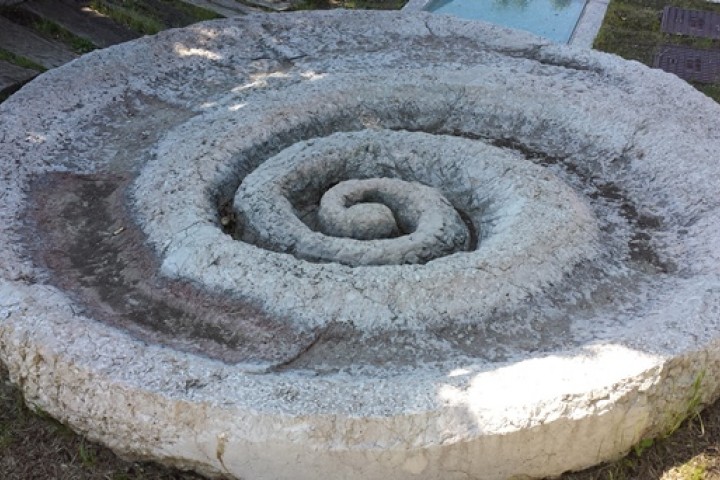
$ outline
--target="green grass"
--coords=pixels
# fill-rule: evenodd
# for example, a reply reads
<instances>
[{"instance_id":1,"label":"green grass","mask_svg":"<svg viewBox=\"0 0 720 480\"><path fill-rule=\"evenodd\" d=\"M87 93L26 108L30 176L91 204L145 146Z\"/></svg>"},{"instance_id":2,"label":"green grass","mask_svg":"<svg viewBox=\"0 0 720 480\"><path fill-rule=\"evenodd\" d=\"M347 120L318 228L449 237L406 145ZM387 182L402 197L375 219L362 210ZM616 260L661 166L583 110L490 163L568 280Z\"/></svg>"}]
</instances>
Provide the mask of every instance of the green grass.
<instances>
[{"instance_id":1,"label":"green grass","mask_svg":"<svg viewBox=\"0 0 720 480\"><path fill-rule=\"evenodd\" d=\"M63 43L76 53L83 54L91 51L97 48L91 41L80 37L54 22L26 10L16 7L2 8L2 15L17 24L32 30L45 37Z\"/></svg>"},{"instance_id":2,"label":"green grass","mask_svg":"<svg viewBox=\"0 0 720 480\"><path fill-rule=\"evenodd\" d=\"M149 16L130 7L121 6L102 0L93 0L90 4L91 8L107 16L116 22L126 26L131 29L141 34L152 35L157 33L165 29L165 25L156 18Z\"/></svg>"},{"instance_id":3,"label":"green grass","mask_svg":"<svg viewBox=\"0 0 720 480\"><path fill-rule=\"evenodd\" d=\"M92 8L116 21L141 34L154 34L165 29L185 26L200 21L222 18L222 16L209 10L177 0L92 0L90 4Z\"/></svg>"},{"instance_id":4,"label":"green grass","mask_svg":"<svg viewBox=\"0 0 720 480\"><path fill-rule=\"evenodd\" d=\"M173 6L174 8L199 21L209 20L223 18L222 16L214 12L201 7L180 1L173 0L169 1Z\"/></svg>"},{"instance_id":5,"label":"green grass","mask_svg":"<svg viewBox=\"0 0 720 480\"><path fill-rule=\"evenodd\" d=\"M39 19L33 23L32 28L42 34L60 41L69 46L75 53L82 54L95 50L97 47L90 41L74 34L55 23L46 19Z\"/></svg>"},{"instance_id":6,"label":"green grass","mask_svg":"<svg viewBox=\"0 0 720 480\"><path fill-rule=\"evenodd\" d=\"M293 10L311 10L337 8L358 9L369 9L392 10L397 10L403 7L407 2L407 0L306 0L294 6Z\"/></svg>"},{"instance_id":7,"label":"green grass","mask_svg":"<svg viewBox=\"0 0 720 480\"><path fill-rule=\"evenodd\" d=\"M24 68L35 70L39 72L43 72L47 70L42 66L25 57L18 55L4 49L0 48L0 60L2 60Z\"/></svg>"},{"instance_id":8,"label":"green grass","mask_svg":"<svg viewBox=\"0 0 720 480\"><path fill-rule=\"evenodd\" d=\"M703 49L720 49L720 41L676 35L664 34L660 29L663 8L668 5L700 10L710 10L720 13L720 5L708 3L704 0L611 0L602 26L594 43L594 48L651 66L656 52L663 44L680 45ZM693 85L701 91L720 103L720 84L710 85Z\"/></svg>"}]
</instances>

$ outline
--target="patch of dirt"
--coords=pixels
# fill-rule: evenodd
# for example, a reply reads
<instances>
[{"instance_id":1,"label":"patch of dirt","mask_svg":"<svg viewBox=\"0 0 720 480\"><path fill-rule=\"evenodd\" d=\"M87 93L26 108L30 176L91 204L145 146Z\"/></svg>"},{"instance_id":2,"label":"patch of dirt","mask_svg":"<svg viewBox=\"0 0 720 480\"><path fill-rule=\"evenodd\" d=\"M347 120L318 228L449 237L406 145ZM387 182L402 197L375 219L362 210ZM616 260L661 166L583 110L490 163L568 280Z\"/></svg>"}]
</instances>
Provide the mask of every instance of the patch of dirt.
<instances>
[{"instance_id":1,"label":"patch of dirt","mask_svg":"<svg viewBox=\"0 0 720 480\"><path fill-rule=\"evenodd\" d=\"M580 472L564 474L559 480L716 480L720 479L720 401L707 407L702 413L691 417L682 424L680 428L667 438L647 442L643 445L637 447L627 456L615 462L605 464Z\"/></svg>"},{"instance_id":2,"label":"patch of dirt","mask_svg":"<svg viewBox=\"0 0 720 480\"><path fill-rule=\"evenodd\" d=\"M41 413L35 413L26 406L18 389L9 384L7 369L0 362L0 479L5 480L200 480L204 478L192 472L184 472L167 468L151 463L136 463L122 460L108 449L91 442L75 434L67 427Z\"/></svg>"}]
</instances>

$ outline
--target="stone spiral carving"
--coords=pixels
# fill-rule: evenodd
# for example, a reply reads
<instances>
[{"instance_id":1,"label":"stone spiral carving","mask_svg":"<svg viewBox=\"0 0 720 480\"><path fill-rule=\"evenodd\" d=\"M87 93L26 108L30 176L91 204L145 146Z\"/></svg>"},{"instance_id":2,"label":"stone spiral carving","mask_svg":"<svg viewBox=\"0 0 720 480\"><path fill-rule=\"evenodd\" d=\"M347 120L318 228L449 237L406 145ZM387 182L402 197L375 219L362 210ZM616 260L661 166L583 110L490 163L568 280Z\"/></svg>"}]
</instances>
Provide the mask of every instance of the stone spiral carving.
<instances>
[{"instance_id":1,"label":"stone spiral carving","mask_svg":"<svg viewBox=\"0 0 720 480\"><path fill-rule=\"evenodd\" d=\"M470 241L470 233L451 203L437 190L419 183L381 177L398 173L379 164L373 154L363 159L346 147L347 137L339 136L324 149L313 144L303 149L318 159L314 162L296 162L303 154L295 150L285 152L262 166L246 178L235 197L234 204L247 237L281 252L291 252L294 256L313 261L337 262L351 266L368 265L423 263L436 258L466 249ZM378 144L378 140L352 141L354 149ZM328 148L348 156L333 165ZM304 211L307 224L297 217L297 211ZM288 166L292 168L284 175L276 170ZM364 180L352 180L365 175L378 175ZM386 134L381 140L391 141L393 136ZM359 240L377 240L373 242L363 242ZM391 242L390 237L401 237Z\"/></svg>"},{"instance_id":2,"label":"stone spiral carving","mask_svg":"<svg viewBox=\"0 0 720 480\"><path fill-rule=\"evenodd\" d=\"M558 46L521 33L439 16L360 12L327 12L286 15L265 15L201 24L98 52L42 76L0 106L3 189L0 219L0 354L29 401L119 451L202 471L252 479L376 478L413 479L544 477L612 458L658 430L687 404L687 391L702 373L702 399L717 398L720 319L720 202L716 193L719 107L673 77L610 56Z\"/></svg>"}]
</instances>

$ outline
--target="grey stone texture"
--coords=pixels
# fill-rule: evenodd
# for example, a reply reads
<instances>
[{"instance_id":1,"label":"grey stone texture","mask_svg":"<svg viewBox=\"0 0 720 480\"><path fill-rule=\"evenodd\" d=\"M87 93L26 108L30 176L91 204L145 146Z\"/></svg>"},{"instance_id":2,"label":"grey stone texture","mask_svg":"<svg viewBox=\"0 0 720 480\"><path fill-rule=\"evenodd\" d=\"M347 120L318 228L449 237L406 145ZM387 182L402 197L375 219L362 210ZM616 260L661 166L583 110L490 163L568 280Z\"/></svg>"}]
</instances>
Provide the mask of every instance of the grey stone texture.
<instances>
[{"instance_id":1,"label":"grey stone texture","mask_svg":"<svg viewBox=\"0 0 720 480\"><path fill-rule=\"evenodd\" d=\"M318 211L318 219L322 232L330 236L351 238L359 240L370 240L390 238L399 235L400 229L392 210L378 199L378 189L371 185L369 189L357 182L376 182L383 179L373 179L369 180L347 180L329 189L322 197ZM375 197L372 202L362 201L366 196L368 191Z\"/></svg>"},{"instance_id":2,"label":"grey stone texture","mask_svg":"<svg viewBox=\"0 0 720 480\"><path fill-rule=\"evenodd\" d=\"M558 45L492 25L425 14L338 11L252 15L173 30L90 54L39 76L0 106L0 357L27 399L68 425L124 455L242 479L467 479L542 478L619 457L641 439L662 433L684 415L691 399L714 400L720 395L720 165L720 107L675 77L610 55ZM472 237L467 247L422 263L351 266L335 261L315 261L244 240L247 204L258 201L278 208L272 212L331 240L350 241L321 232L317 218L323 196L346 181L398 181L414 195L428 187L451 206ZM391 201L380 198L402 229ZM396 242L400 237L356 242ZM458 224L451 211L442 221Z\"/></svg>"},{"instance_id":3,"label":"grey stone texture","mask_svg":"<svg viewBox=\"0 0 720 480\"><path fill-rule=\"evenodd\" d=\"M298 145L270 159L245 178L235 197L234 204L243 229L242 237L244 241L310 261L331 262L352 266L419 264L467 249L470 239L468 229L451 203L437 189L425 186L433 181L422 172L411 177L402 168L401 162L408 163L408 158L386 155L387 151L407 149L408 138L429 141L420 134L398 134L391 132L366 132L349 136L342 134ZM344 207L351 201L353 205L361 201L371 201L386 208L379 213L391 216L380 224L380 232L388 230L387 237L396 232L397 238L377 238L377 231L364 227L356 233L358 219L353 217L342 219ZM317 221L303 222L297 215L297 211L306 211L306 217L317 215ZM395 176L413 178L413 183L401 180ZM436 148L441 149L446 143L440 142ZM478 210L468 205L469 212Z\"/></svg>"}]
</instances>

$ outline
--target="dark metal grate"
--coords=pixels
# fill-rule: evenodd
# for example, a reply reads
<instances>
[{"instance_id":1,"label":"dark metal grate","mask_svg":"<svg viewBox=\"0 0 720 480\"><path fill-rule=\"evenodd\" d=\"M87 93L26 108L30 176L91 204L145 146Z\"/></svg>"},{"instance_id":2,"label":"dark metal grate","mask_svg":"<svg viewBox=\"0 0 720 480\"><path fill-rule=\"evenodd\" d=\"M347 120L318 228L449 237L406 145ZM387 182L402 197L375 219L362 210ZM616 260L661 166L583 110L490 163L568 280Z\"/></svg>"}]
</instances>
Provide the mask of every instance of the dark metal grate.
<instances>
[{"instance_id":1,"label":"dark metal grate","mask_svg":"<svg viewBox=\"0 0 720 480\"><path fill-rule=\"evenodd\" d=\"M661 30L665 33L687 35L698 37L716 39L720 39L720 14L710 11L692 10L684 9L672 6L667 6L664 8L661 26Z\"/></svg>"},{"instance_id":2,"label":"dark metal grate","mask_svg":"<svg viewBox=\"0 0 720 480\"><path fill-rule=\"evenodd\" d=\"M720 82L720 50L702 50L689 47L673 45L662 45L654 56L653 67L662 69L667 72L673 73L685 80L703 83L715 83Z\"/></svg>"}]
</instances>

